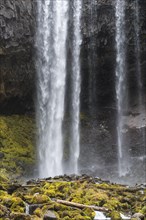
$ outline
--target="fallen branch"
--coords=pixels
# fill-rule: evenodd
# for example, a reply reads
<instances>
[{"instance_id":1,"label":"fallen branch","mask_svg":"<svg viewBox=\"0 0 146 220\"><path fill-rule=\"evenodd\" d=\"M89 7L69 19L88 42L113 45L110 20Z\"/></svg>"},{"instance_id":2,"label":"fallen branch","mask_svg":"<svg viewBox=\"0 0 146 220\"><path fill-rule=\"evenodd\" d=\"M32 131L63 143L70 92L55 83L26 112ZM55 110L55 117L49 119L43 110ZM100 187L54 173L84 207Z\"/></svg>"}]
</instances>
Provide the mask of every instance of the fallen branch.
<instances>
[{"instance_id":1,"label":"fallen branch","mask_svg":"<svg viewBox=\"0 0 146 220\"><path fill-rule=\"evenodd\" d=\"M69 206L71 206L76 207L81 209L86 208L91 208L95 210L96 211L108 212L108 209L104 207L100 207L92 205L86 205L78 203L66 201L67 200L58 200L57 198L56 202L62 204Z\"/></svg>"},{"instance_id":2,"label":"fallen branch","mask_svg":"<svg viewBox=\"0 0 146 220\"><path fill-rule=\"evenodd\" d=\"M21 188L26 188L29 187L27 188L32 187L39 187L36 185L21 185L20 188L23 187Z\"/></svg>"}]
</instances>

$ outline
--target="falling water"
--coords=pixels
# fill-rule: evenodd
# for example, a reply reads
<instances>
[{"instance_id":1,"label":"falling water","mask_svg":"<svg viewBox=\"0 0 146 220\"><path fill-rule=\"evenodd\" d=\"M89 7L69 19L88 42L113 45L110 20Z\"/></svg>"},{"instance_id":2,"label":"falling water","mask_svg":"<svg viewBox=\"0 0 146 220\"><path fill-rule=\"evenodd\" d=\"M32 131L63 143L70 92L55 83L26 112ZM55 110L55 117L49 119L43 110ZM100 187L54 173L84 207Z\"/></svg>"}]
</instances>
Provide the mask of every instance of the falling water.
<instances>
[{"instance_id":1,"label":"falling water","mask_svg":"<svg viewBox=\"0 0 146 220\"><path fill-rule=\"evenodd\" d=\"M63 154L63 145L62 124L64 116L64 104L65 90L66 68L66 42L67 34L68 12L68 1L60 0L46 0L42 1L38 0L37 2L38 14L38 25L36 41L37 51L37 64L36 64L38 76L37 92L38 102L37 109L38 137L39 165L39 172L41 177L58 175L63 173L63 166L62 162Z\"/></svg>"},{"instance_id":2,"label":"falling water","mask_svg":"<svg viewBox=\"0 0 146 220\"><path fill-rule=\"evenodd\" d=\"M89 47L88 64L89 62L89 109L91 114L93 114L93 108L96 104L97 99L96 88L96 72L97 54L95 49L96 47L96 39L95 30L94 30L97 25L97 7L96 3L98 3L94 0L90 1L89 0L90 10L90 14L88 23L89 29L90 38Z\"/></svg>"},{"instance_id":3,"label":"falling water","mask_svg":"<svg viewBox=\"0 0 146 220\"><path fill-rule=\"evenodd\" d=\"M138 110L141 115L141 117L145 118L144 114L145 115L144 103L143 90L142 77L141 66L140 59L141 61L140 52L141 48L140 47L140 35L139 37L140 31L140 27L139 10L139 5L138 0L135 0L135 17L134 21L135 37L135 45L136 63L136 73L137 83L138 105ZM141 128L141 132L142 148L143 148L142 151L143 156L145 156L145 133L144 129ZM141 126L142 127L143 127L142 123Z\"/></svg>"},{"instance_id":4,"label":"falling water","mask_svg":"<svg viewBox=\"0 0 146 220\"><path fill-rule=\"evenodd\" d=\"M106 216L103 212L99 211L95 211L95 215L94 220L111 220L111 218L107 218Z\"/></svg>"},{"instance_id":5,"label":"falling water","mask_svg":"<svg viewBox=\"0 0 146 220\"><path fill-rule=\"evenodd\" d=\"M126 105L125 101L126 93L126 86L125 88L126 82L126 69L125 54L126 56L125 49L125 0L116 0L116 53L117 51L116 60L116 87L117 107L117 128L118 148L118 163L119 175L121 176L126 174L128 166L128 160L126 160L127 154L123 136L123 122L124 124L123 117L123 109Z\"/></svg>"},{"instance_id":6,"label":"falling water","mask_svg":"<svg viewBox=\"0 0 146 220\"><path fill-rule=\"evenodd\" d=\"M71 127L71 131L70 150L70 167L71 167L70 171L73 173L78 173L78 162L80 151L80 140L79 123L80 103L80 80L81 82L80 75L80 53L81 35L80 30L81 14L82 0L74 0L73 5L73 34L72 63L72 113L71 117L72 117Z\"/></svg>"}]
</instances>

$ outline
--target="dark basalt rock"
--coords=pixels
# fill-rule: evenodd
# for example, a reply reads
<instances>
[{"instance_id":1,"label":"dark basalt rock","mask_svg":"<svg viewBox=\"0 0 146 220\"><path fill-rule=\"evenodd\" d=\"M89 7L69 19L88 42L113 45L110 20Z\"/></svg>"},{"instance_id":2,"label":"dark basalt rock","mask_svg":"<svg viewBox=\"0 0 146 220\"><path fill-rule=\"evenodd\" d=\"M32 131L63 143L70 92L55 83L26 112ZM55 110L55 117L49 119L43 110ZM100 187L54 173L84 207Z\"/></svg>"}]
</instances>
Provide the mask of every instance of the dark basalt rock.
<instances>
[{"instance_id":1,"label":"dark basalt rock","mask_svg":"<svg viewBox=\"0 0 146 220\"><path fill-rule=\"evenodd\" d=\"M116 117L116 113L115 73L116 58L115 39L115 2L112 0L96 0L95 5L91 9L91 0L84 0L82 10L82 23L81 27L82 31L81 60L81 72L82 76L81 91L81 112L87 113L81 123L81 164L83 168L83 173L90 173L90 170L84 166L84 162L90 166L92 173L94 169L93 164L97 164L94 175L102 176L105 163L107 166L107 172L112 179L113 168L110 168L111 164L116 164L117 156ZM34 58L35 54L34 48L37 10L36 9L36 2L32 0L1 0L0 3L0 113L23 113L34 110L33 106L35 90L35 80L36 74ZM135 12L135 0L126 0L126 19L125 23L126 33L126 40L127 52L126 56L127 62L127 82L131 111L133 113L133 106L138 106L136 98L137 94L136 60L135 45L135 32L134 28ZM140 50L140 61L142 73L143 90L143 94L146 94L146 59L146 1L139 0L139 12L140 20L139 24ZM130 127L125 135L132 135L130 146L134 157L137 150L142 144L138 143L140 134L139 129ZM93 96L93 102L90 104L89 96L90 92ZM70 84L70 79L68 75L67 81L68 88ZM69 30L68 41L71 37L71 30ZM68 53L70 54L71 47L68 44ZM89 114L90 106L93 111ZM129 112L126 118L131 117ZM69 22L72 22L70 17ZM114 169L117 171L117 167Z\"/></svg>"},{"instance_id":2,"label":"dark basalt rock","mask_svg":"<svg viewBox=\"0 0 146 220\"><path fill-rule=\"evenodd\" d=\"M141 219L139 220L144 220L144 215L140 213L136 213L132 216L132 218Z\"/></svg>"},{"instance_id":3,"label":"dark basalt rock","mask_svg":"<svg viewBox=\"0 0 146 220\"><path fill-rule=\"evenodd\" d=\"M32 110L32 106L35 88L35 77L36 73L34 65L34 53L33 48L34 46L37 10L36 9L36 1L24 0L17 1L13 0L1 0L0 7L0 87L0 101L1 105L0 112L23 112ZM82 108L89 108L89 96L90 90L89 79L92 71L93 75L95 90L94 106L98 103L98 109L100 105L104 106L110 105L115 102L115 4L110 0L99 0L95 1L95 5L91 9L91 1L85 0L83 2L82 25L81 29L82 29L83 38L81 54L82 83L81 96L81 100ZM135 72L135 56L134 39L135 35L134 30L135 2L132 0L128 0L126 3L126 34L128 78L128 85L132 95L134 90L136 81L134 76ZM143 0L139 0L140 10L140 21L139 25L140 31L141 55L141 64L144 86L146 87L145 73L146 65L145 59L146 53L146 4ZM91 70L88 66L92 66Z\"/></svg>"},{"instance_id":4,"label":"dark basalt rock","mask_svg":"<svg viewBox=\"0 0 146 220\"><path fill-rule=\"evenodd\" d=\"M0 101L1 105L0 112L4 112L8 111L9 114L15 112L24 112L32 106L32 98L34 90L35 74L34 66L33 57L34 31L34 26L35 18L33 10L34 6L33 1L27 0L22 0L18 1L12 0L2 0L0 3Z\"/></svg>"},{"instance_id":5,"label":"dark basalt rock","mask_svg":"<svg viewBox=\"0 0 146 220\"><path fill-rule=\"evenodd\" d=\"M116 98L115 95L115 80L116 82L115 73L116 59L115 36L116 31L115 10L115 3L110 0L105 1L101 0L96 0L94 7L87 0L83 5L82 28L83 37L81 57L82 63L82 89L81 93L82 99L82 106L86 108L89 106L89 97L90 89L93 90L93 86L95 86L95 93L96 99L92 105L98 105L98 111L100 106L110 106L114 103ZM136 71L136 63L135 40L135 13L136 15L135 6L135 1L129 0L126 3L125 21L126 39L126 45L127 75L127 84L130 96L136 95L137 82ZM145 75L146 64L145 60L146 54L146 5L143 1L139 1L139 25L140 57L140 61L141 67L144 92L146 88L146 73ZM91 88L89 83L92 77L95 82L93 84Z\"/></svg>"},{"instance_id":6,"label":"dark basalt rock","mask_svg":"<svg viewBox=\"0 0 146 220\"><path fill-rule=\"evenodd\" d=\"M58 219L54 213L55 212L49 211L44 215L43 220L57 220Z\"/></svg>"}]
</instances>

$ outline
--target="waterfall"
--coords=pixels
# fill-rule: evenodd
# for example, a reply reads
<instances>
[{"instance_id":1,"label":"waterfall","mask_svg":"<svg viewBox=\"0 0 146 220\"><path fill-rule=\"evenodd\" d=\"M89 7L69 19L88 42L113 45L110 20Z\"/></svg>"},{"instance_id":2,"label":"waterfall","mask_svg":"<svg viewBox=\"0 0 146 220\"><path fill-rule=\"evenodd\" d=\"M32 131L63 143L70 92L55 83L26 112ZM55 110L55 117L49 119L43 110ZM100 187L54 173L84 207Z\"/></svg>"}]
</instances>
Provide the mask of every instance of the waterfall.
<instances>
[{"instance_id":1,"label":"waterfall","mask_svg":"<svg viewBox=\"0 0 146 220\"><path fill-rule=\"evenodd\" d=\"M95 49L96 47L96 36L94 32L95 32L94 28L98 25L96 25L97 21L97 7L96 3L98 3L94 0L90 1L89 0L90 10L90 14L88 22L88 29L90 38L89 47L88 61L89 71L89 86L88 90L89 97L88 95L89 109L92 116L93 112L93 109L96 104L97 100L97 96L96 92L97 88L96 87L96 83L97 59L97 53Z\"/></svg>"},{"instance_id":2,"label":"waterfall","mask_svg":"<svg viewBox=\"0 0 146 220\"><path fill-rule=\"evenodd\" d=\"M141 61L140 52L141 48L140 47L140 35L139 37L140 31L140 27L139 10L139 5L138 0L135 0L135 17L134 21L135 37L135 46L136 64L136 70L137 88L137 92L138 96L137 98L138 108L138 112L140 113L142 120L145 116L144 100L143 93L143 88L142 77L141 66L140 59ZM142 156L145 156L146 152L145 151L145 132L143 128L142 130L143 124L141 119L141 130L142 148L141 150Z\"/></svg>"},{"instance_id":3,"label":"waterfall","mask_svg":"<svg viewBox=\"0 0 146 220\"><path fill-rule=\"evenodd\" d=\"M71 105L72 103L71 120L71 131L70 150L70 171L73 173L78 173L78 162L80 151L80 138L79 131L80 103L80 85L81 81L80 76L80 53L81 35L80 30L81 14L82 0L74 0L73 3L73 39L72 58L72 98Z\"/></svg>"},{"instance_id":4,"label":"waterfall","mask_svg":"<svg viewBox=\"0 0 146 220\"><path fill-rule=\"evenodd\" d=\"M125 0L116 0L116 88L117 108L117 124L118 154L118 165L119 175L121 176L126 174L128 170L128 158L127 160L128 154L128 150L125 148L127 147L124 142L124 134L123 136L124 129L123 125L124 125L123 115L127 104L126 99L126 62L125 58L126 54L125 43Z\"/></svg>"},{"instance_id":5,"label":"waterfall","mask_svg":"<svg viewBox=\"0 0 146 220\"><path fill-rule=\"evenodd\" d=\"M37 0L38 16L38 23L36 40L37 56L36 60L37 76L37 116L38 138L38 147L39 173L40 177L52 176L64 174L64 137L63 123L64 123L66 87L67 65L67 48L69 11L70 5L68 1L60 0L54 0L56 1L48 0L41 1ZM80 25L82 0L73 0L73 27L72 46L73 44L72 53L72 58L71 62L72 70L69 74L71 74L72 83L71 94L72 94L71 101L72 105L71 124L70 146L69 165L71 168L70 172L78 173L78 163L80 148L79 122L80 102L80 46L81 42Z\"/></svg>"},{"instance_id":6,"label":"waterfall","mask_svg":"<svg viewBox=\"0 0 146 220\"><path fill-rule=\"evenodd\" d=\"M38 10L38 25L36 41L37 51L37 59L36 64L38 76L37 85L37 96L38 100L37 109L38 142L39 162L39 172L41 177L58 175L63 173L63 165L62 161L63 155L63 143L62 126L64 115L65 82L66 78L66 44L67 34L68 12L68 1L61 0L51 1L53 0L38 1L37 0Z\"/></svg>"}]
</instances>

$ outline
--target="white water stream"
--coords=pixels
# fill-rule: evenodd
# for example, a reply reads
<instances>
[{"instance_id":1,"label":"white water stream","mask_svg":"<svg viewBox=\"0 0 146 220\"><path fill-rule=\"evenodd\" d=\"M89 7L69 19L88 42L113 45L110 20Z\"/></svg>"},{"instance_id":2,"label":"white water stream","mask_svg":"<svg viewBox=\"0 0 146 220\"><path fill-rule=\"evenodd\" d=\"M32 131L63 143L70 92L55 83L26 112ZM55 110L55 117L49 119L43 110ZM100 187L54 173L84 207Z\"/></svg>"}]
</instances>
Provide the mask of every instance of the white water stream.
<instances>
[{"instance_id":1,"label":"white water stream","mask_svg":"<svg viewBox=\"0 0 146 220\"><path fill-rule=\"evenodd\" d=\"M96 48L96 41L95 28L97 24L97 1L95 0L91 0L93 1L89 1L90 11L88 22L88 30L90 38L89 47L88 61L89 71L89 77L88 96L89 110L91 115L93 114L93 110L95 107L97 100L97 84L96 80L97 70L97 52L95 48Z\"/></svg>"},{"instance_id":2,"label":"white water stream","mask_svg":"<svg viewBox=\"0 0 146 220\"><path fill-rule=\"evenodd\" d=\"M36 62L37 74L37 116L38 138L38 143L39 176L42 177L52 176L64 174L64 162L63 164L64 148L63 123L65 111L65 96L66 86L67 64L67 43L68 31L69 9L69 1L59 0L47 0L41 1L37 0L38 16L38 25L36 38L37 56ZM72 61L72 96L71 100L72 104L71 132L70 143L70 160L71 172L78 173L78 161L80 149L79 121L80 101L80 46L81 42L80 27L81 10L82 0L73 0L73 36Z\"/></svg>"},{"instance_id":3,"label":"white water stream","mask_svg":"<svg viewBox=\"0 0 146 220\"><path fill-rule=\"evenodd\" d=\"M124 142L123 131L123 113L126 106L127 105L126 100L126 61L125 34L125 0L116 0L116 9L115 7L116 13L116 63L116 87L117 107L117 130L118 150L118 166L119 174L120 176L125 175L128 171L129 166L128 163L129 160L127 159L128 155L128 150L125 148L127 147Z\"/></svg>"},{"instance_id":4,"label":"white water stream","mask_svg":"<svg viewBox=\"0 0 146 220\"><path fill-rule=\"evenodd\" d=\"M38 79L37 91L38 91L37 119L39 134L38 146L39 156L39 173L41 177L58 175L59 174L63 174L63 166L62 162L63 154L63 145L62 124L64 116L65 83L66 77L66 43L67 33L68 11L68 1L63 1L57 0L55 1L48 0L44 1L38 1L38 29L36 43L37 43L38 53L37 65Z\"/></svg>"},{"instance_id":5,"label":"white water stream","mask_svg":"<svg viewBox=\"0 0 146 220\"><path fill-rule=\"evenodd\" d=\"M138 98L137 96L138 102L138 110L139 114L141 117L143 122L145 122L144 120L145 116L144 117L143 113L145 114L145 107L143 93L143 85L142 78L141 63L141 59L140 50L141 52L140 43L140 24L139 7L139 1L137 0L135 0L135 17L134 21L135 37L135 46L136 64L136 70L137 86L137 90ZM141 131L142 149L143 154L142 156L146 154L146 147L145 132L143 128ZM143 124L141 121L141 126L142 128Z\"/></svg>"},{"instance_id":6,"label":"white water stream","mask_svg":"<svg viewBox=\"0 0 146 220\"><path fill-rule=\"evenodd\" d=\"M80 134L79 128L80 108L80 85L81 81L80 74L80 53L81 35L81 31L80 27L81 17L82 0L74 0L73 5L73 15L74 13L73 22L73 39L72 64L72 108L71 119L72 117L71 124L71 131L70 150L70 172L73 173L78 173L78 163L80 152Z\"/></svg>"}]
</instances>

